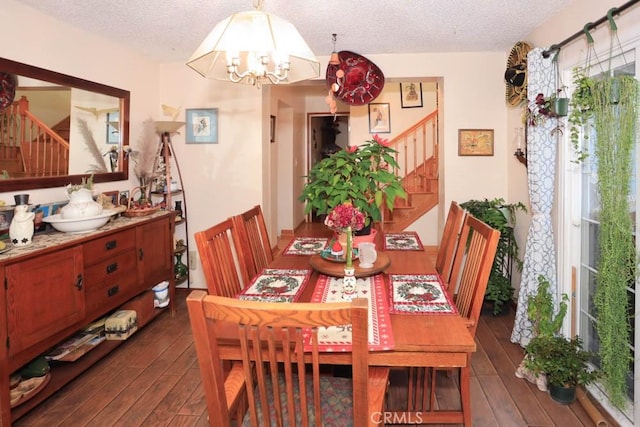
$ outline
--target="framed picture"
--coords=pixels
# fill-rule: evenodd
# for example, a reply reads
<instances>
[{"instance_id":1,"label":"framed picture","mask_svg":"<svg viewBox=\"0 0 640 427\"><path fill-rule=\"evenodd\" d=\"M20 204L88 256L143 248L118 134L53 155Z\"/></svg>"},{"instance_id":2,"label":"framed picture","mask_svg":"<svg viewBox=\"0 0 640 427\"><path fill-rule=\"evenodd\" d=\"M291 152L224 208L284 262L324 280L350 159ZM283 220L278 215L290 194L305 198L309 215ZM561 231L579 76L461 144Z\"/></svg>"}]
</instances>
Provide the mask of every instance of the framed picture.
<instances>
[{"instance_id":1,"label":"framed picture","mask_svg":"<svg viewBox=\"0 0 640 427\"><path fill-rule=\"evenodd\" d=\"M0 208L0 239L5 239L8 235L10 224L13 218L14 212L14 206L4 206Z\"/></svg>"},{"instance_id":2,"label":"framed picture","mask_svg":"<svg viewBox=\"0 0 640 427\"><path fill-rule=\"evenodd\" d=\"M369 113L369 129L370 133L390 133L390 114L389 103L368 103Z\"/></svg>"},{"instance_id":3,"label":"framed picture","mask_svg":"<svg viewBox=\"0 0 640 427\"><path fill-rule=\"evenodd\" d=\"M106 125L107 131L106 140L108 144L115 144L119 143L120 139L119 128L120 130L119 112L111 112L106 114Z\"/></svg>"},{"instance_id":4,"label":"framed picture","mask_svg":"<svg viewBox=\"0 0 640 427\"><path fill-rule=\"evenodd\" d=\"M68 204L68 201L58 201L60 202L56 202L52 203L51 211L51 215L55 215L60 213L60 209Z\"/></svg>"},{"instance_id":5,"label":"framed picture","mask_svg":"<svg viewBox=\"0 0 640 427\"><path fill-rule=\"evenodd\" d=\"M422 88L421 82L409 82L407 83L400 83L401 100L401 104L402 108L412 108L423 107Z\"/></svg>"},{"instance_id":6,"label":"framed picture","mask_svg":"<svg viewBox=\"0 0 640 427\"><path fill-rule=\"evenodd\" d=\"M270 117L270 141L271 143L275 143L275 139L276 121L276 116L272 115Z\"/></svg>"},{"instance_id":7,"label":"framed picture","mask_svg":"<svg viewBox=\"0 0 640 427\"><path fill-rule=\"evenodd\" d=\"M205 144L218 144L218 109L214 108L209 108L207 109L186 109L186 143Z\"/></svg>"},{"instance_id":8,"label":"framed picture","mask_svg":"<svg viewBox=\"0 0 640 427\"><path fill-rule=\"evenodd\" d=\"M102 193L109 198L112 204L116 206L119 205L119 191L108 191Z\"/></svg>"},{"instance_id":9,"label":"framed picture","mask_svg":"<svg viewBox=\"0 0 640 427\"><path fill-rule=\"evenodd\" d=\"M119 191L119 201L118 205L127 206L129 206L128 205L130 194L129 190Z\"/></svg>"},{"instance_id":10,"label":"framed picture","mask_svg":"<svg viewBox=\"0 0 640 427\"><path fill-rule=\"evenodd\" d=\"M458 156L494 156L494 129L459 129L458 134Z\"/></svg>"},{"instance_id":11,"label":"framed picture","mask_svg":"<svg viewBox=\"0 0 640 427\"><path fill-rule=\"evenodd\" d=\"M34 232L37 233L41 232L46 231L47 227L47 223L43 222L43 218L49 216L50 209L50 205L39 205L34 211Z\"/></svg>"}]
</instances>

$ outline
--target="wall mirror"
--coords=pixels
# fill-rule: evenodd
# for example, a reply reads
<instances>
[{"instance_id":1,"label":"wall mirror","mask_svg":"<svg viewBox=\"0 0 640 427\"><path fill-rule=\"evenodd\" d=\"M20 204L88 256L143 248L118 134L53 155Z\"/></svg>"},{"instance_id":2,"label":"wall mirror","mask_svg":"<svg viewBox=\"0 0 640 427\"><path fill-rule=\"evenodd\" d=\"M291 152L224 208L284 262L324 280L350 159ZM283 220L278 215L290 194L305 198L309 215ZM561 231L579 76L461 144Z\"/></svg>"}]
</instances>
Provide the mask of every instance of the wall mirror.
<instances>
[{"instance_id":1,"label":"wall mirror","mask_svg":"<svg viewBox=\"0 0 640 427\"><path fill-rule=\"evenodd\" d=\"M94 173L94 182L128 180L128 164L121 147L129 144L129 122L130 92L94 82L6 59L0 58L0 81L3 85L0 89L0 106L7 105L0 109L0 192L64 186L70 183L79 183L84 176ZM15 91L14 99L11 104L1 99ZM21 171L11 162L17 157L23 164ZM25 105L30 110L28 114L24 112Z\"/></svg>"}]
</instances>

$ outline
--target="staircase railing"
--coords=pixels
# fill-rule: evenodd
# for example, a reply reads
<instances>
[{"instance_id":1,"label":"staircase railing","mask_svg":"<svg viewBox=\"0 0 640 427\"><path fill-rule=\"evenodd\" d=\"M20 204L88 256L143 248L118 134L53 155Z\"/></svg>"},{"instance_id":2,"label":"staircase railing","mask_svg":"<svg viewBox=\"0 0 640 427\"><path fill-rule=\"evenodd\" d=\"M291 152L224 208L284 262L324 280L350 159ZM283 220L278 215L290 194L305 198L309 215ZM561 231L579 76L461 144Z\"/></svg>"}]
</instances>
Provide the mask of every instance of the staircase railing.
<instances>
[{"instance_id":1,"label":"staircase railing","mask_svg":"<svg viewBox=\"0 0 640 427\"><path fill-rule=\"evenodd\" d=\"M43 122L29 111L29 101L23 96L20 100L15 102L9 107L0 112L0 160L9 160L22 161L23 176L35 177L42 176L59 176L68 174L69 143L61 137Z\"/></svg>"},{"instance_id":2,"label":"staircase railing","mask_svg":"<svg viewBox=\"0 0 640 427\"><path fill-rule=\"evenodd\" d=\"M407 129L390 141L390 145L397 151L396 159L400 168L394 172L403 179L403 185L408 192L428 192L430 181L438 178L438 110L436 109L411 127Z\"/></svg>"}]
</instances>

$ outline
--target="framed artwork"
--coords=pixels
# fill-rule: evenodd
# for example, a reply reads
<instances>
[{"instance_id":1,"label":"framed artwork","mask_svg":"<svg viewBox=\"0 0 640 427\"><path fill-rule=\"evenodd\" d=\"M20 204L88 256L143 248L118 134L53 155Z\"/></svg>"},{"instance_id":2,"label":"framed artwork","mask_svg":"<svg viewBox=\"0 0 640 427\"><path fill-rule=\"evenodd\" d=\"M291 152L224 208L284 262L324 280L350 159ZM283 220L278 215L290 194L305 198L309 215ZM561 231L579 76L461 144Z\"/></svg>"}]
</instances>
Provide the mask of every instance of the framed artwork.
<instances>
[{"instance_id":1,"label":"framed artwork","mask_svg":"<svg viewBox=\"0 0 640 427\"><path fill-rule=\"evenodd\" d=\"M119 205L119 191L108 191L102 193L109 198L112 204L116 206Z\"/></svg>"},{"instance_id":2,"label":"framed artwork","mask_svg":"<svg viewBox=\"0 0 640 427\"><path fill-rule=\"evenodd\" d=\"M60 209L68 204L68 201L58 201L60 202L56 202L52 203L51 211L51 215L55 215L60 213Z\"/></svg>"},{"instance_id":3,"label":"framed artwork","mask_svg":"<svg viewBox=\"0 0 640 427\"><path fill-rule=\"evenodd\" d=\"M272 115L270 117L270 141L271 143L275 143L275 139L276 121L276 116Z\"/></svg>"},{"instance_id":4,"label":"framed artwork","mask_svg":"<svg viewBox=\"0 0 640 427\"><path fill-rule=\"evenodd\" d=\"M401 103L401 108L416 108L423 107L422 88L421 82L410 82L406 83L400 83Z\"/></svg>"},{"instance_id":5,"label":"framed artwork","mask_svg":"<svg viewBox=\"0 0 640 427\"><path fill-rule=\"evenodd\" d=\"M3 239L8 236L10 224L13 218L14 212L14 206L4 206L0 208L0 239Z\"/></svg>"},{"instance_id":6,"label":"framed artwork","mask_svg":"<svg viewBox=\"0 0 640 427\"><path fill-rule=\"evenodd\" d=\"M106 127L107 131L106 140L108 144L115 144L119 143L120 139L119 129L120 125L119 112L111 112L106 114Z\"/></svg>"},{"instance_id":7,"label":"framed artwork","mask_svg":"<svg viewBox=\"0 0 640 427\"><path fill-rule=\"evenodd\" d=\"M129 190L119 191L119 201L118 205L127 206L129 206L128 205L130 194Z\"/></svg>"},{"instance_id":8,"label":"framed artwork","mask_svg":"<svg viewBox=\"0 0 640 427\"><path fill-rule=\"evenodd\" d=\"M458 134L458 156L494 156L494 129L459 129Z\"/></svg>"},{"instance_id":9,"label":"framed artwork","mask_svg":"<svg viewBox=\"0 0 640 427\"><path fill-rule=\"evenodd\" d=\"M390 133L390 112L389 103L368 103L369 113L369 133Z\"/></svg>"},{"instance_id":10,"label":"framed artwork","mask_svg":"<svg viewBox=\"0 0 640 427\"><path fill-rule=\"evenodd\" d=\"M186 143L191 144L218 144L218 109L214 108L209 108L207 109L186 109Z\"/></svg>"},{"instance_id":11,"label":"framed artwork","mask_svg":"<svg viewBox=\"0 0 640 427\"><path fill-rule=\"evenodd\" d=\"M41 205L33 211L34 213L34 232L37 233L41 232L46 231L47 227L47 223L43 222L43 218L49 216L50 209L50 205Z\"/></svg>"}]
</instances>

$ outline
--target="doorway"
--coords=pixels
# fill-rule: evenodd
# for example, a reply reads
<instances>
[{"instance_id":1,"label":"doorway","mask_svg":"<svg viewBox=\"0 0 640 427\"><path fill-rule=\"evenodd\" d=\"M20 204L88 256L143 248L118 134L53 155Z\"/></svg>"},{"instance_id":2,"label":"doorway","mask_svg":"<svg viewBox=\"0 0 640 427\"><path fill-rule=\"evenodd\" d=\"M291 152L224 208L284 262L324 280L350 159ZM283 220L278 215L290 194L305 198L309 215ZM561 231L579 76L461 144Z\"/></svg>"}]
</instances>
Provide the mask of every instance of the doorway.
<instances>
[{"instance_id":1,"label":"doorway","mask_svg":"<svg viewBox=\"0 0 640 427\"><path fill-rule=\"evenodd\" d=\"M307 173L317 162L341 149L345 149L349 144L350 125L349 124L349 112L344 113L338 113L334 115L329 113L312 113L308 114L307 161ZM311 213L310 221L319 221L315 214Z\"/></svg>"}]
</instances>

